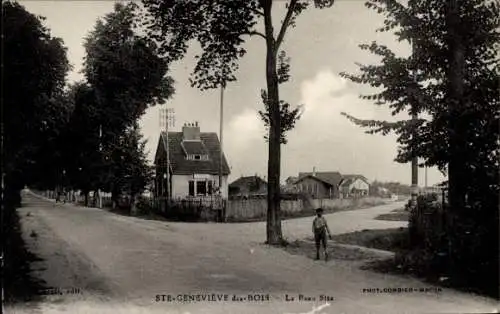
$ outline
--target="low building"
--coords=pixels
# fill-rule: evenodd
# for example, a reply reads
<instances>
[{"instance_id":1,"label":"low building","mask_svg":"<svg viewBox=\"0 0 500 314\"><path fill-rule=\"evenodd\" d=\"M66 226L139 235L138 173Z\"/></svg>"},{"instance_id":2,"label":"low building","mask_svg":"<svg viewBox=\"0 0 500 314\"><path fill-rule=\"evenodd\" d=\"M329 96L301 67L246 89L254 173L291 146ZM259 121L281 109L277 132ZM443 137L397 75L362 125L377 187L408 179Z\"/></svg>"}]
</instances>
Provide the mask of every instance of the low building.
<instances>
[{"instance_id":1,"label":"low building","mask_svg":"<svg viewBox=\"0 0 500 314\"><path fill-rule=\"evenodd\" d=\"M368 196L369 194L370 185L368 181L364 176L360 175L355 175L349 174L347 175L342 175L342 179L339 186L340 194L343 198Z\"/></svg>"},{"instance_id":2,"label":"low building","mask_svg":"<svg viewBox=\"0 0 500 314\"><path fill-rule=\"evenodd\" d=\"M254 195L267 195L267 182L258 176L256 175L254 176L243 176L232 182L229 186L229 196L232 197L232 196L236 197L237 196L246 197Z\"/></svg>"},{"instance_id":3,"label":"low building","mask_svg":"<svg viewBox=\"0 0 500 314\"><path fill-rule=\"evenodd\" d=\"M298 192L307 194L314 198L339 198L339 185L342 179L341 173L337 172L318 172L314 171L312 172L305 172L299 173L299 178L295 183Z\"/></svg>"},{"instance_id":4,"label":"low building","mask_svg":"<svg viewBox=\"0 0 500 314\"><path fill-rule=\"evenodd\" d=\"M221 146L217 134L210 132L200 132L200 127L196 124L184 124L181 132L161 132L155 156L156 179L155 184L155 195L161 197L170 196L171 199L179 199L210 196L219 193L226 200L228 196L228 176L230 172L227 161L223 153L221 155ZM218 177L222 175L220 183Z\"/></svg>"}]
</instances>

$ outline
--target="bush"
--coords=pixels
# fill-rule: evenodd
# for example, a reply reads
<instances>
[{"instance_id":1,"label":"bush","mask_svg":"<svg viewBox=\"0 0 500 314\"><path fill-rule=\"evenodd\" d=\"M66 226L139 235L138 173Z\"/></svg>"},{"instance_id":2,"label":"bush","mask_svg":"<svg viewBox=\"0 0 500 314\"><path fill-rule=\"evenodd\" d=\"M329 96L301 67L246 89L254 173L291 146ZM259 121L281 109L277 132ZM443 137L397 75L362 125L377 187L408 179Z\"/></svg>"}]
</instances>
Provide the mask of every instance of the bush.
<instances>
[{"instance_id":1,"label":"bush","mask_svg":"<svg viewBox=\"0 0 500 314\"><path fill-rule=\"evenodd\" d=\"M142 216L146 216L151 214L154 213L154 209L151 207L150 200L144 197L140 197L137 202L136 207L136 211L137 215Z\"/></svg>"},{"instance_id":2,"label":"bush","mask_svg":"<svg viewBox=\"0 0 500 314\"><path fill-rule=\"evenodd\" d=\"M447 217L449 209L447 204L443 205L438 199L437 195L421 195L417 200L417 207L410 212L409 227L411 251L403 254L399 260L402 267L431 277L439 275L449 277L452 285L483 293L498 298L498 279L499 273L498 264L498 206L493 204L479 203L468 204L465 211L457 214L453 231L447 223ZM449 246L451 239L454 247Z\"/></svg>"}]
</instances>

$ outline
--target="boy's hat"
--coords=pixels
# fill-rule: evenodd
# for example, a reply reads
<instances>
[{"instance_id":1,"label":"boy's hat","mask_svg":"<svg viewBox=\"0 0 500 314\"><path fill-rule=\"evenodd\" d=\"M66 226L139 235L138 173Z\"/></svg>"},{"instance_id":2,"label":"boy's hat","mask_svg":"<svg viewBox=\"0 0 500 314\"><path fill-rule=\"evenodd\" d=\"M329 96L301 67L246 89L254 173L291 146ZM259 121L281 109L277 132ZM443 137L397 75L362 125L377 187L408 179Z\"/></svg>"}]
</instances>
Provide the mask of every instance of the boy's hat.
<instances>
[{"instance_id":1,"label":"boy's hat","mask_svg":"<svg viewBox=\"0 0 500 314\"><path fill-rule=\"evenodd\" d=\"M323 211L324 210L320 207L316 209L316 213L322 213Z\"/></svg>"}]
</instances>

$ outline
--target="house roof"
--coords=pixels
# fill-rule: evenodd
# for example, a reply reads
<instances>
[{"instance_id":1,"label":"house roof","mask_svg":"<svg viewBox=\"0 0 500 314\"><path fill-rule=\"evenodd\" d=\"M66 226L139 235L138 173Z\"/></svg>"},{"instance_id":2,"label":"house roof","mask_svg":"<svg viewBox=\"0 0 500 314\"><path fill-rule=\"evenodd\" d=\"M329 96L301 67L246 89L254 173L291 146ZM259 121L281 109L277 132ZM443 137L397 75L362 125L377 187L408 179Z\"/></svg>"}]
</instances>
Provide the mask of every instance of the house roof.
<instances>
[{"instance_id":1,"label":"house roof","mask_svg":"<svg viewBox=\"0 0 500 314\"><path fill-rule=\"evenodd\" d=\"M208 151L202 141L182 141L181 145L185 153L191 155L204 155L208 154Z\"/></svg>"},{"instance_id":2,"label":"house roof","mask_svg":"<svg viewBox=\"0 0 500 314\"><path fill-rule=\"evenodd\" d=\"M285 180L288 183L294 184L298 179L298 177L290 176Z\"/></svg>"},{"instance_id":3,"label":"house roof","mask_svg":"<svg viewBox=\"0 0 500 314\"><path fill-rule=\"evenodd\" d=\"M267 184L267 182L261 178L257 176L247 176L245 177L241 177L229 184L230 187L247 186L258 182L260 184Z\"/></svg>"},{"instance_id":4,"label":"house roof","mask_svg":"<svg viewBox=\"0 0 500 314\"><path fill-rule=\"evenodd\" d=\"M342 175L338 172L315 172L317 173L309 172L302 172L300 173L299 174L299 178L297 182L298 182L305 178L306 177L312 177L329 185L334 186L338 186L342 179Z\"/></svg>"},{"instance_id":5,"label":"house roof","mask_svg":"<svg viewBox=\"0 0 500 314\"><path fill-rule=\"evenodd\" d=\"M183 132L168 132L168 142L170 162L170 166L174 175L209 174L215 175L219 174L219 169L221 160L220 155L221 146L217 134L212 132L200 132L200 141L183 141ZM158 150L166 151L167 140L167 136L166 132L161 132L155 159L156 164L160 155ZM208 160L186 160L186 154L202 154L203 152L209 155ZM222 163L222 175L228 175L230 171L227 161L223 154Z\"/></svg>"},{"instance_id":6,"label":"house roof","mask_svg":"<svg viewBox=\"0 0 500 314\"><path fill-rule=\"evenodd\" d=\"M358 179L365 181L367 184L368 182L368 181L365 176L354 174L347 174L342 176L342 179L340 183L341 187L343 185L349 185Z\"/></svg>"}]
</instances>

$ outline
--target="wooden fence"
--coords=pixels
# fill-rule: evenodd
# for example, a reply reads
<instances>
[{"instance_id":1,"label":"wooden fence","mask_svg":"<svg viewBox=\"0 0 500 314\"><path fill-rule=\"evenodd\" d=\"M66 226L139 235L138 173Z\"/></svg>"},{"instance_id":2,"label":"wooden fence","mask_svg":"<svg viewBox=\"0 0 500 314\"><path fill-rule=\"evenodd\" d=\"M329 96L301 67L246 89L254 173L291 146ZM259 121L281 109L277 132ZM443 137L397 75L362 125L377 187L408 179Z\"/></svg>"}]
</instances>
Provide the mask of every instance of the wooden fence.
<instances>
[{"instance_id":1,"label":"wooden fence","mask_svg":"<svg viewBox=\"0 0 500 314\"><path fill-rule=\"evenodd\" d=\"M174 220L193 221L223 221L224 211L227 202L219 196L215 196L199 197L177 198L168 200L164 197L147 198L150 207L153 212Z\"/></svg>"},{"instance_id":2,"label":"wooden fence","mask_svg":"<svg viewBox=\"0 0 500 314\"><path fill-rule=\"evenodd\" d=\"M299 212L308 211L313 212L315 208L321 207L326 210L341 210L349 208L358 208L380 205L391 201L390 200L377 197L363 197L365 198L349 199L316 199L304 198L293 200L281 200L281 211L285 214L295 214ZM232 199L228 200L225 212L225 219L228 220L251 219L265 217L267 210L267 200L262 198L249 198L247 199Z\"/></svg>"},{"instance_id":3,"label":"wooden fence","mask_svg":"<svg viewBox=\"0 0 500 314\"><path fill-rule=\"evenodd\" d=\"M138 206L139 214L150 213L152 212L170 218L177 220L196 221L229 221L262 218L266 216L267 210L267 199L263 197L249 198L237 198L225 200L219 196L199 197L192 197L181 199L172 199L168 201L163 197L145 197L143 196L139 202ZM315 208L321 207L327 210L344 210L350 208L359 208L380 205L391 201L390 200L378 197L367 197L352 199L311 199L307 197L287 197L281 201L281 210L284 215L293 215L303 212L309 211L313 214ZM73 191L66 193L66 201L79 204L84 206L85 200L84 196ZM101 195L103 208L112 208L111 196L105 194ZM36 193L52 199L56 199L56 193L53 191L39 191ZM91 194L88 198L88 206L93 207L98 207L97 197Z\"/></svg>"}]
</instances>

